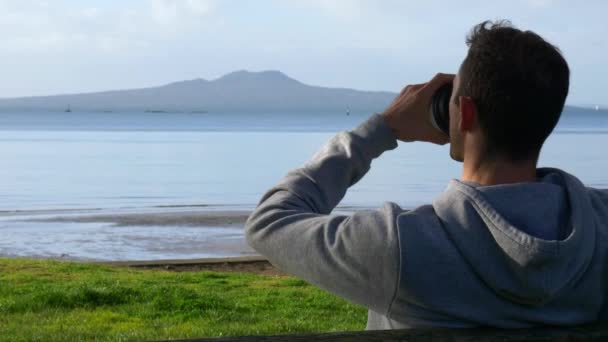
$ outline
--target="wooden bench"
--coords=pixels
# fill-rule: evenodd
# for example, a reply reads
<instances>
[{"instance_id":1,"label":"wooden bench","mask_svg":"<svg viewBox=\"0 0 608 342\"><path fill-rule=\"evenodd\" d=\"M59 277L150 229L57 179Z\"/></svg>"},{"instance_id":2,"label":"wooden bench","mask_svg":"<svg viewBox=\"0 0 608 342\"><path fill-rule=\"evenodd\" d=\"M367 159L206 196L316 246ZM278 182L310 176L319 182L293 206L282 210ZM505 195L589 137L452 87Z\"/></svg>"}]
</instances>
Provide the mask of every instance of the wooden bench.
<instances>
[{"instance_id":1,"label":"wooden bench","mask_svg":"<svg viewBox=\"0 0 608 342\"><path fill-rule=\"evenodd\" d=\"M608 341L608 324L602 323L572 327L543 327L527 329L517 329L511 330L487 328L465 329L421 329L399 330L368 331L314 334L263 336L253 336L214 338L181 340L191 342L212 341L216 342L227 341L239 341L243 342L258 341L333 341L410 341L414 342L433 341L451 341L455 342L466 341L586 341Z\"/></svg>"}]
</instances>

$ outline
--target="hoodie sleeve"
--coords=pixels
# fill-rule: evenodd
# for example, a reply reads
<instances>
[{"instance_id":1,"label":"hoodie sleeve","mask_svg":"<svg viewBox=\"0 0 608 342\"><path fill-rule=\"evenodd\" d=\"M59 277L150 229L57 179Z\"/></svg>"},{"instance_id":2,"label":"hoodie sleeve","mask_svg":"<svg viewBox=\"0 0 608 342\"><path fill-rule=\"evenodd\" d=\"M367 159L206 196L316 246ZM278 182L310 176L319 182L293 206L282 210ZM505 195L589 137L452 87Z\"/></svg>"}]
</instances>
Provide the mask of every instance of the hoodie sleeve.
<instances>
[{"instance_id":1,"label":"hoodie sleeve","mask_svg":"<svg viewBox=\"0 0 608 342\"><path fill-rule=\"evenodd\" d=\"M372 160L386 151L397 147L396 138L381 116L376 114L353 131L340 133L334 137L308 162L301 168L292 171L275 186L266 193L246 223L246 234L249 244L278 268L353 302L363 305L381 314L387 314L395 292L398 280L399 252L396 224L396 217L400 211L398 205L387 203L382 209L357 212L351 215L330 214L343 197L349 187L361 179L369 169Z\"/></svg>"}]
</instances>

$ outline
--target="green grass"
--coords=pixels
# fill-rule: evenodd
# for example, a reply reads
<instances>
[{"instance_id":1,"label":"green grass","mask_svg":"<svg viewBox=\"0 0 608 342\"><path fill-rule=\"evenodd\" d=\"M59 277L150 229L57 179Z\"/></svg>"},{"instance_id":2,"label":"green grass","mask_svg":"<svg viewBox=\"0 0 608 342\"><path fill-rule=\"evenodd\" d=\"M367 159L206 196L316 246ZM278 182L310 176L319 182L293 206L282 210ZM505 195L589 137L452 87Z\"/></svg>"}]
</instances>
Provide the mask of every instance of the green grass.
<instances>
[{"instance_id":1,"label":"green grass","mask_svg":"<svg viewBox=\"0 0 608 342\"><path fill-rule=\"evenodd\" d=\"M295 278L261 276L250 274L207 272L171 272L160 270L140 270L80 263L22 259L0 259L0 340L80 341L85 340L115 341L177 339L202 337L360 330L365 328L366 310L309 285Z\"/></svg>"}]
</instances>

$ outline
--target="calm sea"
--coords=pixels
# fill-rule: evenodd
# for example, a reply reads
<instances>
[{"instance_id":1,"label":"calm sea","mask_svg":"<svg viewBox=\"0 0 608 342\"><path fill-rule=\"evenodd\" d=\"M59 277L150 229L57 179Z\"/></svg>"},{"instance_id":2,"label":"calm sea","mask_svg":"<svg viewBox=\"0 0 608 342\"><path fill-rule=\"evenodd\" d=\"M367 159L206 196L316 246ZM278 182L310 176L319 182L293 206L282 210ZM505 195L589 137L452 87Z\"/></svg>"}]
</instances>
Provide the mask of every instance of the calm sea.
<instances>
[{"instance_id":1,"label":"calm sea","mask_svg":"<svg viewBox=\"0 0 608 342\"><path fill-rule=\"evenodd\" d=\"M338 131L351 129L365 120L368 114L322 113L279 114L241 113L95 113L78 111L70 113L35 112L0 113L0 211L7 215L22 212L86 209L147 211L173 207L208 206L224 210L253 208L263 193L291 169L299 167L327 140ZM460 177L460 165L449 158L448 147L421 143L400 143L399 148L386 153L373 163L371 170L363 180L350 189L340 207L379 207L385 201L393 201L407 208L429 202L443 190L450 179ZM546 143L540 161L541 166L559 167L576 175L589 186L608 188L608 112L579 109L572 109L565 112L556 130ZM32 236L42 236L49 225L20 225L13 219L0 222L0 254L51 256L68 253L53 250L53 246L62 244L51 241L43 248L30 245ZM133 253L116 256L73 252L75 244L70 251L75 258L108 259L176 257L176 255ZM56 235L67 230L68 225L55 223L52 227ZM177 255L181 257L221 255L203 252ZM24 245L31 249L28 253L22 252ZM78 231L73 224L70 229Z\"/></svg>"}]
</instances>

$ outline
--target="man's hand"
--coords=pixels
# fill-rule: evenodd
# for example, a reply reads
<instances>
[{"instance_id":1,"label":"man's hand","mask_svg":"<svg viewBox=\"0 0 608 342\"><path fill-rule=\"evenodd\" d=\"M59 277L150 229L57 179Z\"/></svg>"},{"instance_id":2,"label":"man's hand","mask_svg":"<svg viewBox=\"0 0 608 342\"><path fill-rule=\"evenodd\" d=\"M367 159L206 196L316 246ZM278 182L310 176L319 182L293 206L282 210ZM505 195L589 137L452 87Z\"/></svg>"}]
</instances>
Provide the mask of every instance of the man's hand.
<instances>
[{"instance_id":1,"label":"man's hand","mask_svg":"<svg viewBox=\"0 0 608 342\"><path fill-rule=\"evenodd\" d=\"M432 125L430 109L432 96L438 88L447 83L453 82L455 75L451 74L437 74L432 80L426 83L406 86L389 107L381 114L397 138L399 140L407 142L418 141L424 141L442 145L449 142L449 137Z\"/></svg>"}]
</instances>

